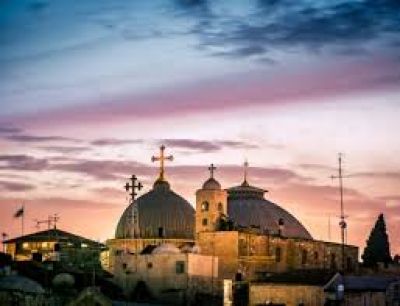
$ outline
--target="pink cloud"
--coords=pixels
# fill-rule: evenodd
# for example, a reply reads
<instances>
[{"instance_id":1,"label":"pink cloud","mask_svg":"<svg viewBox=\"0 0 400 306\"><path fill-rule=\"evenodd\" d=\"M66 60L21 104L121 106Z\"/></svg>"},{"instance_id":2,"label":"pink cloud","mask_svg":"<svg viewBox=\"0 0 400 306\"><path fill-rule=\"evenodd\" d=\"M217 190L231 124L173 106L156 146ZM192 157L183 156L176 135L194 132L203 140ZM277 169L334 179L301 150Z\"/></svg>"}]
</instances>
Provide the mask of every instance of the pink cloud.
<instances>
[{"instance_id":1,"label":"pink cloud","mask_svg":"<svg viewBox=\"0 0 400 306\"><path fill-rule=\"evenodd\" d=\"M230 109L238 109L252 105L272 106L284 103L296 103L304 99L311 100L315 98L350 94L355 92L385 89L393 87L399 88L398 82L381 82L400 69L400 63L393 60L376 58L354 62L338 63L306 72L290 71L278 73L271 77L271 72L262 74L244 75L222 80L214 80L179 88L164 89L150 94L136 95L127 95L72 107L64 107L54 110L12 118L14 123L37 126L83 124L98 124L98 122L109 124L134 119L142 119L198 113L220 111Z\"/></svg>"}]
</instances>

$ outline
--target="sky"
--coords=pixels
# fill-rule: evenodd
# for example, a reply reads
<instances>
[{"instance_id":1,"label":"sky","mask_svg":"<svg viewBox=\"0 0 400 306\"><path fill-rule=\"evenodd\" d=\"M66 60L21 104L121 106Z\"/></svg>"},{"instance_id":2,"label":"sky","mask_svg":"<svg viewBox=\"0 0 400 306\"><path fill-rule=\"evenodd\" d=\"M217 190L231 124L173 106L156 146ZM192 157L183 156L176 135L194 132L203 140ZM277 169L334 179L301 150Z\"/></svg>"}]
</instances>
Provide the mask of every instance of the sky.
<instances>
[{"instance_id":1,"label":"sky","mask_svg":"<svg viewBox=\"0 0 400 306\"><path fill-rule=\"evenodd\" d=\"M144 185L143 193L150 190L157 175L157 165L150 162L162 143L175 160L167 164L166 174L173 189L194 205L194 193L208 177L207 167L211 162L217 166L216 176L224 188L240 184L243 177L243 161L249 160L249 183L268 190L266 198L277 203L297 217L316 239L340 241L339 216L340 212L338 182L330 177L337 174L338 153L343 152L345 212L348 224L348 242L362 248L379 213L384 213L393 254L400 253L398 234L400 230L400 140L400 3L395 0L295 0L222 1L189 0L121 1L89 0L84 1L0 0L0 230L13 237L21 233L20 221L13 218L13 213L23 204L25 208L25 232L36 231L35 220L42 220L55 213L61 216L58 227L101 241L112 238L118 219L129 201L123 187L130 174L136 174Z\"/></svg>"}]
</instances>

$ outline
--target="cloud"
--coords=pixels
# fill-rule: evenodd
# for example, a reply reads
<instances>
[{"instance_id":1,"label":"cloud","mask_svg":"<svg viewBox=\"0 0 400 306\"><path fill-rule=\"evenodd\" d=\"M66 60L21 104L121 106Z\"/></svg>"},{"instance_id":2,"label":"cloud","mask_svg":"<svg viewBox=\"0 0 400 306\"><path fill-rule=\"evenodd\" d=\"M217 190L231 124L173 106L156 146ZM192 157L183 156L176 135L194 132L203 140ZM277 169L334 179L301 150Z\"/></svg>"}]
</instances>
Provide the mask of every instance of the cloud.
<instances>
[{"instance_id":1,"label":"cloud","mask_svg":"<svg viewBox=\"0 0 400 306\"><path fill-rule=\"evenodd\" d=\"M101 139L97 139L92 141L91 144L97 146L114 146L121 145L134 144L138 144L143 142L143 140L139 139L126 139L108 138L105 138Z\"/></svg>"},{"instance_id":2,"label":"cloud","mask_svg":"<svg viewBox=\"0 0 400 306\"><path fill-rule=\"evenodd\" d=\"M18 128L14 127L10 125L11 126L0 126L0 134L13 134L21 132L22 130Z\"/></svg>"},{"instance_id":3,"label":"cloud","mask_svg":"<svg viewBox=\"0 0 400 306\"><path fill-rule=\"evenodd\" d=\"M123 188L119 189L111 187L102 187L100 188L95 188L91 191L97 195L100 195L101 197L112 198L118 198L125 197L127 194Z\"/></svg>"},{"instance_id":4,"label":"cloud","mask_svg":"<svg viewBox=\"0 0 400 306\"><path fill-rule=\"evenodd\" d=\"M62 141L75 142L80 142L80 140L72 138L60 136L40 136L30 135L18 134L14 134L12 135L8 135L3 137L3 138L14 142L25 143L46 142Z\"/></svg>"},{"instance_id":5,"label":"cloud","mask_svg":"<svg viewBox=\"0 0 400 306\"><path fill-rule=\"evenodd\" d=\"M30 3L29 3L28 7L27 7L29 11L34 12L32 13L37 13L41 12L46 9L49 5L49 3L41 1L35 1Z\"/></svg>"},{"instance_id":6,"label":"cloud","mask_svg":"<svg viewBox=\"0 0 400 306\"><path fill-rule=\"evenodd\" d=\"M213 152L218 151L224 148L241 149L254 149L259 147L256 145L241 141L232 141L228 140L224 141L219 140L211 141L202 140L186 139L163 139L158 141L159 144L163 144L169 147L174 148L186 149L204 152Z\"/></svg>"},{"instance_id":7,"label":"cloud","mask_svg":"<svg viewBox=\"0 0 400 306\"><path fill-rule=\"evenodd\" d=\"M10 170L33 171L41 171L47 169L49 164L47 160L42 158L38 158L27 155L0 155L0 170Z\"/></svg>"},{"instance_id":8,"label":"cloud","mask_svg":"<svg viewBox=\"0 0 400 306\"><path fill-rule=\"evenodd\" d=\"M257 55L264 55L276 49L288 51L298 47L315 52L336 52L340 54L357 55L364 52L369 42L379 39L384 40L400 32L400 23L397 12L400 7L398 1L390 0L376 1L372 0L362 1L334 1L317 4L313 2L303 0L294 2L288 1L258 1L258 7L248 14L247 18L239 18L235 15L231 16L227 14L204 14L200 16L194 12L193 17L198 19L198 23L191 32L198 34L201 49L205 50L223 49L221 52L211 52L211 54L232 57L251 57ZM350 49L359 51L355 52L345 52ZM217 11L212 7L208 8L212 11Z\"/></svg>"},{"instance_id":9,"label":"cloud","mask_svg":"<svg viewBox=\"0 0 400 306\"><path fill-rule=\"evenodd\" d=\"M6 181L0 181L0 191L5 192L14 192L29 191L35 189L35 186L30 184L16 182Z\"/></svg>"},{"instance_id":10,"label":"cloud","mask_svg":"<svg viewBox=\"0 0 400 306\"><path fill-rule=\"evenodd\" d=\"M46 151L58 153L78 153L90 150L90 147L82 146L41 146L37 148L39 148Z\"/></svg>"},{"instance_id":11,"label":"cloud","mask_svg":"<svg viewBox=\"0 0 400 306\"><path fill-rule=\"evenodd\" d=\"M137 162L129 161L105 160L80 160L64 163L54 163L49 166L48 170L55 170L63 172L68 172L84 174L100 180L111 180L123 178L128 176L134 173L139 174L146 175L150 174L149 167L143 164Z\"/></svg>"},{"instance_id":12,"label":"cloud","mask_svg":"<svg viewBox=\"0 0 400 306\"><path fill-rule=\"evenodd\" d=\"M400 180L400 171L387 171L381 172L377 171L379 172L359 172L351 174L348 176L355 177L373 178L378 179L389 179Z\"/></svg>"},{"instance_id":13,"label":"cloud","mask_svg":"<svg viewBox=\"0 0 400 306\"><path fill-rule=\"evenodd\" d=\"M320 170L334 172L332 171L337 171L337 168L336 168L332 166L324 165L320 164L306 163L303 163L298 165L298 167L299 167L306 170Z\"/></svg>"}]
</instances>

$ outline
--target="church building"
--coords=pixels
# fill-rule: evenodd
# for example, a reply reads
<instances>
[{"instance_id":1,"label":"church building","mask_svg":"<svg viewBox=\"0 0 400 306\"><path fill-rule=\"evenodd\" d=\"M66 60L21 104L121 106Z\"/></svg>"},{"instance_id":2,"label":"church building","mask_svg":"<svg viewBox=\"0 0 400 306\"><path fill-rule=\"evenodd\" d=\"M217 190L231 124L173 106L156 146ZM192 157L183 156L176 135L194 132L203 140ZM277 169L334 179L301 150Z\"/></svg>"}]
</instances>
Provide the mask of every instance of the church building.
<instances>
[{"instance_id":1,"label":"church building","mask_svg":"<svg viewBox=\"0 0 400 306\"><path fill-rule=\"evenodd\" d=\"M216 169L213 164L209 168L210 176L196 192L195 208L186 200L175 192L165 177L164 160L172 160L172 156L165 156L165 147L161 146L160 156L151 159L160 162L160 173L149 192L132 201L123 213L118 223L114 239L108 240L109 254L107 268L111 273L118 274L122 266L139 260L138 256L148 253L149 248L165 245L173 246L185 253L192 252L204 256L218 259L218 268L216 273L212 272L212 279L217 278L216 287L222 291L222 281L226 279L251 281L261 279L267 274L299 270L351 271L357 268L358 258L358 247L330 242L315 240L309 232L296 217L275 203L268 200L265 196L267 190L251 185L248 180L248 163L244 167L244 177L242 183L237 186L223 188L214 175ZM135 279L144 279L146 278L136 274ZM133 193L138 186L132 183ZM146 284L151 289L152 283Z\"/></svg>"}]
</instances>

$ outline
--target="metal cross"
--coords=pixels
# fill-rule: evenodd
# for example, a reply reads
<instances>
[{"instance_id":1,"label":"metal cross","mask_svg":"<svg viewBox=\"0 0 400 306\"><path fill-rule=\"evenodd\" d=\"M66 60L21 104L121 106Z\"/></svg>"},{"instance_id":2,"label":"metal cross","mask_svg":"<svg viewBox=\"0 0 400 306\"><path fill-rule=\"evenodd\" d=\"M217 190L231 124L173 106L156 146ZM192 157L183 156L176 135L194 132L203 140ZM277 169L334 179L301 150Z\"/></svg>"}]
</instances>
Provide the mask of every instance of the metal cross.
<instances>
[{"instance_id":1,"label":"metal cross","mask_svg":"<svg viewBox=\"0 0 400 306\"><path fill-rule=\"evenodd\" d=\"M208 169L210 172L210 177L213 178L214 178L214 172L217 168L215 167L213 163L208 167Z\"/></svg>"},{"instance_id":2,"label":"metal cross","mask_svg":"<svg viewBox=\"0 0 400 306\"><path fill-rule=\"evenodd\" d=\"M134 175L132 175L129 180L131 181L125 184L125 190L130 193L129 194L131 197L131 203L134 203L135 199L136 194L137 195L136 191L138 191L142 189L143 185L138 180L136 176Z\"/></svg>"},{"instance_id":3,"label":"metal cross","mask_svg":"<svg viewBox=\"0 0 400 306\"><path fill-rule=\"evenodd\" d=\"M152 162L159 161L160 161L160 173L159 178L160 180L164 180L164 174L165 170L164 167L164 163L166 160L173 161L173 155L165 156L164 151L165 151L165 147L163 144L160 148L160 156L152 156L151 160Z\"/></svg>"}]
</instances>

